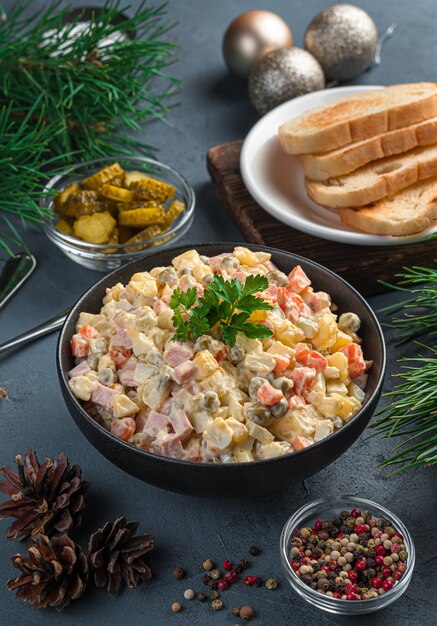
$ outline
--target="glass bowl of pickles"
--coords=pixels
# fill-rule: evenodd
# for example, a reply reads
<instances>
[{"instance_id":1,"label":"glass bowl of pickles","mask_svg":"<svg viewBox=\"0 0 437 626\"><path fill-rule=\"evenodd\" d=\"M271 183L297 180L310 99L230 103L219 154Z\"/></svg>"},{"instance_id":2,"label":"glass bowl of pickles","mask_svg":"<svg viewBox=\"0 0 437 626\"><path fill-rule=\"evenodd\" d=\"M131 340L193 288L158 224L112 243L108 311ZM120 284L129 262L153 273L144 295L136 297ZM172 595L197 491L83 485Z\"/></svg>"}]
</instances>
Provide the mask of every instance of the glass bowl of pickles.
<instances>
[{"instance_id":1,"label":"glass bowl of pickles","mask_svg":"<svg viewBox=\"0 0 437 626\"><path fill-rule=\"evenodd\" d=\"M194 189L180 173L168 166L152 159L138 156L115 159L108 158L92 160L72 166L64 172L51 178L41 200L41 206L52 210L52 217L43 223L45 233L70 259L86 267L99 271L109 271L123 264L176 241L187 231L193 220L195 197Z\"/></svg>"}]
</instances>

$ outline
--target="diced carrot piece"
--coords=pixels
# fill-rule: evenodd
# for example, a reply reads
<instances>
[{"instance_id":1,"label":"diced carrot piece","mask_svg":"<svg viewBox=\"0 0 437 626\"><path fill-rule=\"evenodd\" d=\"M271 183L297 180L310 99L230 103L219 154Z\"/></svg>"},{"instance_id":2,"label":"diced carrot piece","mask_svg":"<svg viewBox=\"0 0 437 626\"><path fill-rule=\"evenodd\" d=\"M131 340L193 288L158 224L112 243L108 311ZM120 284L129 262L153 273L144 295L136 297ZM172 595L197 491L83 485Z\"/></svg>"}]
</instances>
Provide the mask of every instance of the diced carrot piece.
<instances>
[{"instance_id":1,"label":"diced carrot piece","mask_svg":"<svg viewBox=\"0 0 437 626\"><path fill-rule=\"evenodd\" d=\"M89 348L87 340L81 334L77 333L72 337L71 344L73 357L80 358L87 357L89 352Z\"/></svg>"},{"instance_id":2,"label":"diced carrot piece","mask_svg":"<svg viewBox=\"0 0 437 626\"><path fill-rule=\"evenodd\" d=\"M309 439L302 436L298 436L293 440L292 445L295 451L301 450L311 445L312 445L313 442Z\"/></svg>"},{"instance_id":3,"label":"diced carrot piece","mask_svg":"<svg viewBox=\"0 0 437 626\"><path fill-rule=\"evenodd\" d=\"M300 344L302 343L296 345L296 354L295 358L298 363L317 370L318 371L323 371L327 367L328 363L327 359L323 355L318 352L314 350L310 350L306 344Z\"/></svg>"},{"instance_id":4,"label":"diced carrot piece","mask_svg":"<svg viewBox=\"0 0 437 626\"><path fill-rule=\"evenodd\" d=\"M273 356L274 356L276 363L274 370L274 375L279 375L283 372L289 367L290 363L290 358L285 355L274 354Z\"/></svg>"},{"instance_id":5,"label":"diced carrot piece","mask_svg":"<svg viewBox=\"0 0 437 626\"><path fill-rule=\"evenodd\" d=\"M306 367L297 367L290 373L289 378L293 380L294 386L293 391L298 395L302 397L304 393L308 390L317 373L315 369Z\"/></svg>"},{"instance_id":6,"label":"diced carrot piece","mask_svg":"<svg viewBox=\"0 0 437 626\"><path fill-rule=\"evenodd\" d=\"M136 424L134 419L127 417L126 418L116 419L111 422L111 433L124 441L128 441L132 436L135 432Z\"/></svg>"},{"instance_id":7,"label":"diced carrot piece","mask_svg":"<svg viewBox=\"0 0 437 626\"><path fill-rule=\"evenodd\" d=\"M287 288L291 291L297 293L301 293L312 284L310 280L302 269L300 265L298 265L289 273L288 277L289 281L288 280Z\"/></svg>"},{"instance_id":8,"label":"diced carrot piece","mask_svg":"<svg viewBox=\"0 0 437 626\"><path fill-rule=\"evenodd\" d=\"M362 374L366 369L366 363L364 359L361 347L357 343L352 343L345 346L340 349L346 356L348 360L348 368L350 377L353 378Z\"/></svg>"},{"instance_id":9,"label":"diced carrot piece","mask_svg":"<svg viewBox=\"0 0 437 626\"><path fill-rule=\"evenodd\" d=\"M114 350L110 350L109 355L116 365L117 369L118 368L122 367L127 361L130 357L132 353L132 348L121 348L121 347Z\"/></svg>"},{"instance_id":10,"label":"diced carrot piece","mask_svg":"<svg viewBox=\"0 0 437 626\"><path fill-rule=\"evenodd\" d=\"M282 392L271 385L271 384L267 382L258 389L257 393L259 401L263 404L267 406L272 406L278 403L284 396Z\"/></svg>"},{"instance_id":11,"label":"diced carrot piece","mask_svg":"<svg viewBox=\"0 0 437 626\"><path fill-rule=\"evenodd\" d=\"M79 331L82 336L88 339L91 338L95 338L99 336L100 334L93 326L89 324L85 324Z\"/></svg>"}]
</instances>

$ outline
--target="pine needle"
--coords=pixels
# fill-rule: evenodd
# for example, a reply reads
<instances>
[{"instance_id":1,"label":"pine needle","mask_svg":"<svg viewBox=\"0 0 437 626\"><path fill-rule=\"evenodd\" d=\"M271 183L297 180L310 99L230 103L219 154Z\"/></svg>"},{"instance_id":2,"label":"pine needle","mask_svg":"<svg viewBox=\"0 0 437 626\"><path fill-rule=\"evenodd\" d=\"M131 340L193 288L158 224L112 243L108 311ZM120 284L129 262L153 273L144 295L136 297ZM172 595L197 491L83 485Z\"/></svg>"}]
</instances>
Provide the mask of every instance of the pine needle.
<instances>
[{"instance_id":1,"label":"pine needle","mask_svg":"<svg viewBox=\"0 0 437 626\"><path fill-rule=\"evenodd\" d=\"M388 406L376 414L378 418L372 426L376 433L385 439L404 437L403 441L393 447L393 455L382 462L380 466L394 467L389 476L420 466L426 467L437 464L437 346L430 347L416 341L416 344L426 350L425 356L421 355L413 358L405 358L398 360L403 371L395 376L400 381L391 392L384 394L389 401ZM403 273L396 275L401 279L397 286L388 285L399 291L412 293L412 299L386 307L383 311L396 311L403 310L402 315L394 317L388 326L396 330L400 344L415 337L424 336L428 339L437 332L437 268L410 267L404 269Z\"/></svg>"}]
</instances>

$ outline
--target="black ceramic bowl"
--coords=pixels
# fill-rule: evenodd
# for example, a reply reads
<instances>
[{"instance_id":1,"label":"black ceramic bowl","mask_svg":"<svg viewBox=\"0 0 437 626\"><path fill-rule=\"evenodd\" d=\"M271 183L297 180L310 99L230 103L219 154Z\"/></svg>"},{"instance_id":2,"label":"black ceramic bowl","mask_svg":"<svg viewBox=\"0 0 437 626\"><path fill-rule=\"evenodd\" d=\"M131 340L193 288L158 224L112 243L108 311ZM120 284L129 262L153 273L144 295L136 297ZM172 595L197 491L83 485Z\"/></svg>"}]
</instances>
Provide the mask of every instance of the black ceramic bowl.
<instances>
[{"instance_id":1,"label":"black ceramic bowl","mask_svg":"<svg viewBox=\"0 0 437 626\"><path fill-rule=\"evenodd\" d=\"M330 464L346 451L360 435L368 423L376 407L381 391L385 369L385 346L382 331L374 314L361 295L340 277L314 262L290 253L262 246L246 244L249 249L271 252L273 262L286 273L296 264L300 264L313 283L315 289L328 292L337 306L339 314L346 311L353 311L360 317L362 324L360 332L363 339L363 348L366 359L373 359L366 390L366 397L363 407L351 421L332 435L305 449L292 454L268 460L237 464L211 464L187 462L159 456L134 447L118 439L91 418L71 392L68 385L68 371L74 366L70 343L80 311L99 313L106 288L120 282L126 284L134 273L169 264L174 257L185 250L195 247L201 254L212 256L234 248L234 243L216 243L172 248L131 262L114 271L99 281L84 294L73 307L61 331L57 349L57 365L62 392L71 415L87 439L106 457L125 471L142 480L168 490L196 495L211 496L236 495L257 495L282 489L307 478Z\"/></svg>"}]
</instances>

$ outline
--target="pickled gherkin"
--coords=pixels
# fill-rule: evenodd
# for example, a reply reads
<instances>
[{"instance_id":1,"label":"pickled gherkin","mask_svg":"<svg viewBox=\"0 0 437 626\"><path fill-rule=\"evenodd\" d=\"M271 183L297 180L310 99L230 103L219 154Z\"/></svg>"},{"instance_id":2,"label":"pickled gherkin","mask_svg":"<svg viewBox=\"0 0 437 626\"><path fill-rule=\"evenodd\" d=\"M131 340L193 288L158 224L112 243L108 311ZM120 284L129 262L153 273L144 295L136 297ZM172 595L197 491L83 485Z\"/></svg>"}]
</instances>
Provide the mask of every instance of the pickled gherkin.
<instances>
[{"instance_id":1,"label":"pickled gherkin","mask_svg":"<svg viewBox=\"0 0 437 626\"><path fill-rule=\"evenodd\" d=\"M130 202L133 198L133 192L129 190L109 184L104 184L99 191L102 196L111 200L124 203Z\"/></svg>"},{"instance_id":2,"label":"pickled gherkin","mask_svg":"<svg viewBox=\"0 0 437 626\"><path fill-rule=\"evenodd\" d=\"M135 192L135 197L145 200L154 200L162 204L166 202L169 199L173 198L176 190L172 185L157 180L152 178L145 178L135 181L130 184L130 189Z\"/></svg>"},{"instance_id":3,"label":"pickled gherkin","mask_svg":"<svg viewBox=\"0 0 437 626\"><path fill-rule=\"evenodd\" d=\"M135 235L125 242L127 244L136 244L142 242L146 242L151 239L158 236L162 232L160 226L155 224L149 226ZM138 247L126 247L126 251L130 252L134 251L138 249Z\"/></svg>"},{"instance_id":4,"label":"pickled gherkin","mask_svg":"<svg viewBox=\"0 0 437 626\"><path fill-rule=\"evenodd\" d=\"M178 216L182 214L185 210L187 206L183 202L178 200L174 200L167 209L166 214L166 222L169 226L176 220Z\"/></svg>"},{"instance_id":5,"label":"pickled gherkin","mask_svg":"<svg viewBox=\"0 0 437 626\"><path fill-rule=\"evenodd\" d=\"M116 177L120 177L124 175L124 171L118 163L113 163L87 178L82 181L82 185L86 188L89 189L99 190L104 184L109 182Z\"/></svg>"},{"instance_id":6,"label":"pickled gherkin","mask_svg":"<svg viewBox=\"0 0 437 626\"><path fill-rule=\"evenodd\" d=\"M78 183L74 182L66 187L55 197L54 202L54 208L56 213L60 215L64 215L68 201L72 195L76 194L82 190Z\"/></svg>"},{"instance_id":7,"label":"pickled gherkin","mask_svg":"<svg viewBox=\"0 0 437 626\"><path fill-rule=\"evenodd\" d=\"M83 180L71 183L58 193L53 202L54 210L60 216L56 227L60 232L65 233L84 241L102 246L101 251L108 254L117 252L118 247L105 247L109 244L127 246L124 250L130 252L139 248L132 245L144 242L144 247L159 246L175 235L165 233L171 229L173 223L186 209L185 203L175 198L176 190L172 184L156 179L141 171L126 171L117 163L112 163Z\"/></svg>"},{"instance_id":8,"label":"pickled gherkin","mask_svg":"<svg viewBox=\"0 0 437 626\"><path fill-rule=\"evenodd\" d=\"M152 224L165 224L165 213L162 209L142 208L126 211L122 211L119 215L119 224L123 226L127 226L143 228Z\"/></svg>"}]
</instances>

